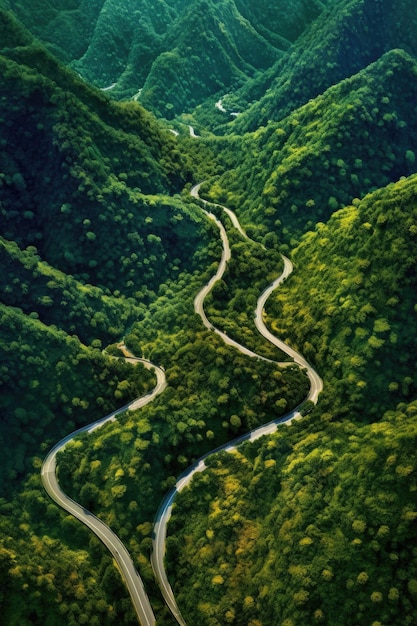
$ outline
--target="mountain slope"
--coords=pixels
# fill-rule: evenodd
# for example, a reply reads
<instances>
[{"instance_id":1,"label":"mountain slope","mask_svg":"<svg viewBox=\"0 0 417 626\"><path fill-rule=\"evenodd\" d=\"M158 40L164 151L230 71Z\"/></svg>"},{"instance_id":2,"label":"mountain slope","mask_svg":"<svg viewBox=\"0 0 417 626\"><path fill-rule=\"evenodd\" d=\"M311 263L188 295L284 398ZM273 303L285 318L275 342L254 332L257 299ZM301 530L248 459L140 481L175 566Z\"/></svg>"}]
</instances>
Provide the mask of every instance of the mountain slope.
<instances>
[{"instance_id":1,"label":"mountain slope","mask_svg":"<svg viewBox=\"0 0 417 626\"><path fill-rule=\"evenodd\" d=\"M93 35L95 24L105 4L105 0L60 0L52 2L48 0L34 0L30 2L23 0L2 0L1 4L4 8L12 11L20 22L30 29L33 35L46 42L51 51L67 63L73 59L78 58L84 54Z\"/></svg>"},{"instance_id":2,"label":"mountain slope","mask_svg":"<svg viewBox=\"0 0 417 626\"><path fill-rule=\"evenodd\" d=\"M168 545L172 581L189 623L213 624L367 626L416 623L417 573L415 555L416 319L417 147L414 5L381 1L283 2L149 0L60 0L56 2L0 1L0 166L0 318L0 441L3 453L0 508L0 606L6 626L60 626L134 624L135 616L112 562L89 533L49 501L40 484L39 469L44 452L61 436L153 387L152 374L102 354L101 345L124 338L129 348L164 366L169 387L151 405L73 443L59 460L60 477L66 490L115 528L129 548L145 582L160 624L172 624L157 592L148 559L154 514L159 501L185 467L220 442L279 415L305 397L307 380L301 370L243 356L204 327L192 308L195 295L216 271L220 254L219 236L186 193L196 172L224 174L205 183L211 197L237 209L248 233L263 244L244 241L217 206L231 238L233 258L206 306L228 332L249 338L256 298L279 271L278 249L293 255L295 272L268 302L266 320L274 333L295 346L316 365L326 384L318 407L290 428L214 460L178 501ZM15 20L8 9L18 6L27 23L68 61L76 63L103 87L119 81L109 94L132 96L149 79L143 94L161 115L169 116L199 102L198 87L214 110L213 90L245 83L257 99L278 78L259 110L256 106L229 128L257 129L243 136L173 138L139 103L116 103L66 69ZM108 351L119 357L115 344Z\"/></svg>"},{"instance_id":3,"label":"mountain slope","mask_svg":"<svg viewBox=\"0 0 417 626\"><path fill-rule=\"evenodd\" d=\"M123 105L113 103L80 82L26 34L4 11L0 23L8 35L7 46L0 51L0 114L2 121L0 132L0 162L1 214L2 302L10 308L10 315L24 313L89 343L98 340L114 340L122 335L127 325L137 318L164 282L175 278L180 271L194 272L205 263L196 256L209 240L210 228L179 199L167 196L183 185L183 161L177 150L176 140L156 124L155 120L137 104ZM13 398L13 389L6 392Z\"/></svg>"},{"instance_id":4,"label":"mountain slope","mask_svg":"<svg viewBox=\"0 0 417 626\"><path fill-rule=\"evenodd\" d=\"M197 474L190 487L183 490L174 509L167 542L170 571L179 607L187 622L211 626L228 623L296 626L300 624L324 624L328 626L362 626L388 624L412 626L416 620L416 566L413 551L415 540L415 492L416 402L391 413L378 424L359 428L350 422L329 425L325 430L317 424L282 430L264 440L245 445L236 453L219 455L203 474Z\"/></svg>"},{"instance_id":5,"label":"mountain slope","mask_svg":"<svg viewBox=\"0 0 417 626\"><path fill-rule=\"evenodd\" d=\"M247 21L240 16L232 2L217 4L203 0L195 3L171 29L165 41L169 51L159 56L153 65L143 87L140 99L145 106L167 117L191 110L204 99L217 92L243 82L248 75L252 75L256 68L264 68L273 63L277 57L277 51L260 36ZM160 102L165 103L165 110L160 108Z\"/></svg>"},{"instance_id":6,"label":"mountain slope","mask_svg":"<svg viewBox=\"0 0 417 626\"><path fill-rule=\"evenodd\" d=\"M233 123L233 132L244 132L255 129L271 120L280 120L293 110L304 104L338 82L358 72L393 48L401 48L414 56L417 56L417 49L414 34L417 23L417 8L413 0L405 0L399 9L395 3L384 0L339 0L332 3L319 16L269 74L268 84L260 77L260 87L256 89L256 83L249 83L243 89L241 94L236 94L237 101L241 100L241 107L255 99L260 99Z\"/></svg>"},{"instance_id":7,"label":"mountain slope","mask_svg":"<svg viewBox=\"0 0 417 626\"><path fill-rule=\"evenodd\" d=\"M307 234L293 254L298 271L294 277L290 296L285 287L270 303L271 318L279 320L272 325L290 338L306 356L314 361L323 373L328 388L324 393L326 409L337 415L347 415L365 420L373 415L379 417L386 409L394 409L398 403L411 401L416 395L416 365L415 358L417 323L415 308L415 296L417 276L415 254L417 177L413 175L365 196L362 200L335 213L326 225L318 224L313 232ZM309 302L308 313L301 303Z\"/></svg>"},{"instance_id":8,"label":"mountain slope","mask_svg":"<svg viewBox=\"0 0 417 626\"><path fill-rule=\"evenodd\" d=\"M323 9L323 3L316 0L312 3L301 0L291 3L290 7L282 0L272 6L263 3L255 5L244 0L236 4L233 0L219 2L195 0L190 4L181 0L160 0L157 7L148 0L96 0L91 3L84 0L75 0L52 6L48 3L40 5L24 0L2 0L29 28L66 62L71 64L83 77L102 88L108 88L112 96L125 99L141 97L146 105L159 115L167 117L191 110L209 96L238 87L257 71L271 65L290 44Z\"/></svg>"},{"instance_id":9,"label":"mountain slope","mask_svg":"<svg viewBox=\"0 0 417 626\"><path fill-rule=\"evenodd\" d=\"M414 557L416 486L415 455L416 433L416 346L417 326L416 305L417 273L415 246L417 231L417 178L415 174L366 196L358 205L344 208L304 237L294 254L295 272L267 303L268 320L274 333L300 350L324 377L324 391L318 406L308 418L261 441L243 446L233 454L222 453L209 460L207 470L193 479L176 500L167 544L170 576L184 620L209 626L241 620L245 623L320 624L347 626L391 623L412 625L416 618L416 562Z\"/></svg>"},{"instance_id":10,"label":"mountain slope","mask_svg":"<svg viewBox=\"0 0 417 626\"><path fill-rule=\"evenodd\" d=\"M0 62L2 68L0 86L4 95L0 103L0 113L4 121L1 131L2 200L3 236L17 242L19 246L36 245L43 259L67 273L84 275L82 280L130 295L138 290L132 281L141 265L141 257L153 259L145 272L145 280L153 281L153 276L163 279L170 267L189 257L186 251L195 222L195 218L185 220L182 224L173 216L183 210L178 202L154 195L180 190L185 181L183 172L186 168L174 137L160 128L152 117L136 104L117 104L81 83L73 74L66 71L36 44L31 43L27 46L4 49ZM180 232L187 233L187 244L177 249L176 244ZM115 275L114 268L121 257L127 258ZM159 261L161 256L167 260L161 269Z\"/></svg>"},{"instance_id":11,"label":"mountain slope","mask_svg":"<svg viewBox=\"0 0 417 626\"><path fill-rule=\"evenodd\" d=\"M285 49L300 36L305 29L307 24L314 20L324 8L326 1L314 0L296 0L289 3L284 3L279 1L272 3L262 0L255 3L250 0L236 0L236 5L240 13L253 24L257 31L273 44L280 49Z\"/></svg>"},{"instance_id":12,"label":"mountain slope","mask_svg":"<svg viewBox=\"0 0 417 626\"><path fill-rule=\"evenodd\" d=\"M178 276L187 284L217 257L217 246L208 249L214 232L201 215L185 204L176 192L181 190L189 174L175 138L137 103L118 104L91 88L49 54L6 10L0 12L0 255L2 264L0 308L0 442L3 452L0 502L1 516L0 569L2 581L1 611L4 624L24 626L45 624L111 624L115 615L122 624L134 623L133 610L109 555L89 533L50 502L40 483L40 466L45 452L60 438L152 389L155 377L141 365L134 367L102 353L102 344L118 341L134 321L143 317L159 291L177 293Z\"/></svg>"},{"instance_id":13,"label":"mountain slope","mask_svg":"<svg viewBox=\"0 0 417 626\"><path fill-rule=\"evenodd\" d=\"M291 114L280 123L270 123L268 127L247 135L239 141L240 150L225 148L225 166L229 170L212 187L212 196L230 206L236 208L245 221L266 227L263 232L276 232L279 242L287 244L314 226L317 221L326 222L333 211L361 197L371 190L383 186L415 171L415 152L417 145L417 119L415 113L417 62L400 49L386 54L378 61L356 75L341 82Z\"/></svg>"}]
</instances>

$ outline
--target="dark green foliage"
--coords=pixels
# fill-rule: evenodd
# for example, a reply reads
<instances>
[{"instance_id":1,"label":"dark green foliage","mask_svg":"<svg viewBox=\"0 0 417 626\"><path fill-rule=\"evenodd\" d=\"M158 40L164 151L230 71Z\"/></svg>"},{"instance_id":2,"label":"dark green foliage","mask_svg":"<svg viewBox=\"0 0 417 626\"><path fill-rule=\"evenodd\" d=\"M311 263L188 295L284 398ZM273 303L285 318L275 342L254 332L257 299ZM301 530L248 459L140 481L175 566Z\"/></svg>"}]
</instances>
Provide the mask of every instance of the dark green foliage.
<instances>
[{"instance_id":1,"label":"dark green foliage","mask_svg":"<svg viewBox=\"0 0 417 626\"><path fill-rule=\"evenodd\" d=\"M198 218L185 213L182 203L159 196L147 197L142 194L174 191L182 187L184 163L172 135L162 132L155 122L139 105L110 103L102 96L80 84L41 49L30 47L7 50L8 58L0 58L2 67L0 113L2 117L0 158L2 199L1 210L5 238L16 241L21 248L35 244L42 259L79 280L100 286L105 293L118 292L132 296L139 293L136 277L139 273L148 290L156 289L161 281L192 255L192 251L199 243ZM177 245L184 236L185 244ZM30 62L37 68L27 67Z\"/></svg>"},{"instance_id":2,"label":"dark green foliage","mask_svg":"<svg viewBox=\"0 0 417 626\"><path fill-rule=\"evenodd\" d=\"M372 190L385 185L415 171L414 150L417 143L417 123L413 104L417 96L416 87L417 63L402 51L396 50L387 54L369 68L331 88L324 94L294 112L279 124L272 123L267 127L233 142L229 149L225 142L224 159L232 168L212 187L211 195L225 204L236 208L243 219L267 227L263 232L275 231L282 243L294 245L294 241L301 233L311 229L317 221L326 221L333 212Z\"/></svg>"},{"instance_id":3,"label":"dark green foliage","mask_svg":"<svg viewBox=\"0 0 417 626\"><path fill-rule=\"evenodd\" d=\"M413 0L406 0L399 5L389 0L337 0L329 3L328 7L298 39L295 44L267 75L259 78L259 83L249 81L237 96L243 103L254 103L252 107L233 124L233 132L253 130L273 119L279 120L317 96L333 85L358 72L381 57L385 53L396 48L401 48L415 57L417 53L416 42L414 35L417 22L417 8Z\"/></svg>"},{"instance_id":4,"label":"dark green foliage","mask_svg":"<svg viewBox=\"0 0 417 626\"><path fill-rule=\"evenodd\" d=\"M33 34L47 42L51 50L66 62L78 57L84 53L93 34L94 25L106 0L62 0L58 1L40 0L33 0L29 3L24 0L5 0L6 8L10 8L19 20L29 28Z\"/></svg>"},{"instance_id":5,"label":"dark green foliage","mask_svg":"<svg viewBox=\"0 0 417 626\"><path fill-rule=\"evenodd\" d=\"M7 501L1 503L1 536L2 620L9 625L83 624L131 623L135 620L130 602L108 556L77 521L59 512L44 494L39 477L41 458L58 439L150 390L155 379L149 371L102 355L101 343L119 339L133 320L140 319L163 281L182 272L186 279L207 261L202 252L211 235L211 228L178 198L166 195L181 189L188 173L173 137L159 128L154 119L137 104L116 104L83 84L32 39L7 13L0 12L0 23L8 35L2 39L0 94L0 147L1 281L0 370L1 402L0 442L2 447L1 486Z\"/></svg>"},{"instance_id":6,"label":"dark green foliage","mask_svg":"<svg viewBox=\"0 0 417 626\"><path fill-rule=\"evenodd\" d=\"M37 312L26 316L17 309L0 305L1 317L0 331L1 353L1 444L4 451L3 455L1 487L8 493L16 486L14 481L21 479L31 467L31 459L42 443L44 449L60 438L60 433L65 434L84 424L111 412L117 404L122 405L151 386L153 376L141 367L135 368L120 361L105 357L97 347L86 348L74 336L70 337L54 326L50 328L39 322ZM127 378L130 384L123 395L118 394L119 382Z\"/></svg>"},{"instance_id":7,"label":"dark green foliage","mask_svg":"<svg viewBox=\"0 0 417 626\"><path fill-rule=\"evenodd\" d=\"M102 290L91 285L87 287L72 277L51 267L40 259L35 246L30 246L24 250L20 250L16 243L0 239L0 263L2 270L0 277L0 290L4 304L20 308L26 314L36 313L40 320L49 325L53 324L71 334L76 333L81 340L88 343L98 339L100 343L119 338L131 321L141 315L141 309L133 299L115 298L104 295Z\"/></svg>"},{"instance_id":8,"label":"dark green foliage","mask_svg":"<svg viewBox=\"0 0 417 626\"><path fill-rule=\"evenodd\" d=\"M92 1L74 0L70 7L67 2L60 6L23 0L9 0L10 9L55 53L68 63L87 80L104 89L115 98L140 98L147 107L168 119L185 111L190 111L208 97L220 91L224 93L241 85L258 70L271 66L323 8L322 2L299 0L290 6L283 0L272 4L229 0L220 3L209 0L195 0L190 3L183 0L161 0L156 4L149 0L98 0Z\"/></svg>"},{"instance_id":9,"label":"dark green foliage","mask_svg":"<svg viewBox=\"0 0 417 626\"><path fill-rule=\"evenodd\" d=\"M243 20L235 9L233 1L219 6L205 0L194 2L181 21L174 25L167 38L168 50L157 58L146 81L140 98L144 105L151 108L164 117L170 118L185 111L189 111L207 97L221 90L226 90L240 83L257 68L269 66L275 59L278 53ZM160 103L165 103L165 109L161 108Z\"/></svg>"},{"instance_id":10,"label":"dark green foliage","mask_svg":"<svg viewBox=\"0 0 417 626\"><path fill-rule=\"evenodd\" d=\"M274 44L279 48L284 49L288 47L290 42L294 42L303 32L309 23L315 19L323 9L324 2L317 0L297 0L289 2L276 1L272 3L265 0L261 0L255 3L250 0L236 0L236 5L241 14L252 23L255 28L269 41Z\"/></svg>"}]
</instances>

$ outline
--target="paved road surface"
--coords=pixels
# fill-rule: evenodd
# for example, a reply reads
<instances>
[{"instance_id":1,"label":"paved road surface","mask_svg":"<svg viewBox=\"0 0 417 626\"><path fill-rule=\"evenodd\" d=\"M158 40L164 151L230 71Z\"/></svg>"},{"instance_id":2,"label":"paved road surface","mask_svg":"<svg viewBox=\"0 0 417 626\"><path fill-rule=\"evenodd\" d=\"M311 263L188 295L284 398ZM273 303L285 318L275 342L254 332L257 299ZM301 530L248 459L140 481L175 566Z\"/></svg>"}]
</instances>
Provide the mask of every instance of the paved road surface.
<instances>
[{"instance_id":1,"label":"paved road surface","mask_svg":"<svg viewBox=\"0 0 417 626\"><path fill-rule=\"evenodd\" d=\"M152 392L143 397L139 398L99 420L68 435L55 445L44 460L41 471L42 482L46 491L56 503L90 528L106 546L113 556L129 590L141 626L155 626L155 617L141 579L136 570L128 551L120 540L106 524L70 498L62 490L57 479L56 468L56 455L71 441L78 435L84 432L92 432L109 421L114 421L119 414L128 410L134 410L150 402L165 389L166 383L164 371L144 360L135 358L128 352L125 346L120 346L128 361L135 363L140 362L144 363L146 367L151 368L155 371L157 378L157 383Z\"/></svg>"},{"instance_id":2,"label":"paved road surface","mask_svg":"<svg viewBox=\"0 0 417 626\"><path fill-rule=\"evenodd\" d=\"M153 548L151 558L153 569L162 593L167 604L180 626L186 626L186 622L180 612L166 574L164 563L167 525L172 513L172 508L175 497L191 480L195 473L206 470L205 459L209 456L222 450L231 452L244 441L253 441L264 435L273 433L282 422L288 424L302 416L297 408L287 414L275 420L233 440L203 456L180 476L172 490L168 493L159 508L154 526L153 539ZM323 386L321 378L311 365L296 351L274 336L267 328L263 320L264 309L266 301L271 294L293 271L293 266L290 260L283 256L284 268L282 273L261 295L258 300L255 315L255 323L258 330L265 338L291 357L298 366L305 369L310 381L310 389L306 399L316 403ZM205 297L211 290L214 284L223 276L227 262L230 258L230 249L226 231L220 221L212 214L206 211L207 215L214 220L219 228L223 245L223 253L217 272L196 297L194 303L195 310L201 317L205 326L220 335L228 344L232 345L245 354L258 359L263 358L229 338L210 323L205 314L203 305ZM233 225L246 237L235 215L227 208L227 213L232 220ZM193 197L198 198L200 185L195 185L190 192ZM280 365L291 366L291 362Z\"/></svg>"}]
</instances>

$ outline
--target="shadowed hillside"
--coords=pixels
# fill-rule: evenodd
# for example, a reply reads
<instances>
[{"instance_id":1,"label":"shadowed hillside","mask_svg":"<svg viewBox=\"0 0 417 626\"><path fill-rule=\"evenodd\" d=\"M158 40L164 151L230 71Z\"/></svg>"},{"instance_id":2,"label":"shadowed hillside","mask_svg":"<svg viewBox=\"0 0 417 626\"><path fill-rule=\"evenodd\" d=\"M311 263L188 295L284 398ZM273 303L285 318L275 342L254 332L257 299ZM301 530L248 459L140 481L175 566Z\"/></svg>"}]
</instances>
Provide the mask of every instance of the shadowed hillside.
<instances>
[{"instance_id":1,"label":"shadowed hillside","mask_svg":"<svg viewBox=\"0 0 417 626\"><path fill-rule=\"evenodd\" d=\"M162 599L149 560L157 506L182 473L202 455L302 404L303 419L230 452L213 455L176 500L166 546L168 575L188 626L306 626L414 626L417 622L415 426L417 386L416 355L417 112L416 9L411 0L301 0L255 3L248 0L44 0L0 0L0 443L3 453L0 471L0 609L4 626L133 626L138 620L111 556L91 533L51 501L41 485L40 468L47 451L63 436L154 389L153 370L123 361L119 343L163 368L167 387L153 402L72 441L58 457L58 480L67 494L115 529L131 554L161 626L175 623ZM253 314L259 296L283 269L282 252L291 257L294 270L267 302L264 319L273 333L301 352L325 381L317 406L307 401L308 376L257 333ZM224 271L205 299L206 327L194 308L195 299L217 273L222 252L220 230L202 209L208 209L222 222L231 252ZM191 185L203 181L200 195L235 210L247 236L221 207L190 196ZM214 326L265 358L253 357L224 342Z\"/></svg>"},{"instance_id":2,"label":"shadowed hillside","mask_svg":"<svg viewBox=\"0 0 417 626\"><path fill-rule=\"evenodd\" d=\"M299 38L287 53L266 76L267 82L261 75L259 86L255 82L248 82L236 97L242 110L250 102L258 101L233 124L233 133L240 133L255 129L271 120L280 120L290 112L322 93L328 88L358 72L381 57L384 53L394 48L401 48L415 56L417 52L414 34L417 22L417 8L413 0L407 0L400 4L386 0L338 0L333 2Z\"/></svg>"}]
</instances>

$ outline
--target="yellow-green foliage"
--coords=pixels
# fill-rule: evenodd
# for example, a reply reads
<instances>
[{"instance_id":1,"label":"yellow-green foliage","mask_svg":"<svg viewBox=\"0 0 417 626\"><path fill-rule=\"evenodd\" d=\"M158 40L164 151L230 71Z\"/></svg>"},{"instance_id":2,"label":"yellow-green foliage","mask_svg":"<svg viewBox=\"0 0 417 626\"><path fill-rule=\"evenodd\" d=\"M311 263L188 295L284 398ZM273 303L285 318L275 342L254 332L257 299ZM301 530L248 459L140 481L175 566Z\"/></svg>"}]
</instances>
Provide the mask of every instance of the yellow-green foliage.
<instances>
[{"instance_id":1,"label":"yellow-green foliage","mask_svg":"<svg viewBox=\"0 0 417 626\"><path fill-rule=\"evenodd\" d=\"M415 304L415 237L417 182L416 176L411 176L365 197L362 201L335 213L327 224L318 224L314 230L306 235L294 253L296 271L289 282L267 303L272 328L295 344L306 357L314 361L325 380L326 409L337 415L347 414L362 419L377 418L386 409L413 398L415 393L416 368L412 338L417 331Z\"/></svg>"},{"instance_id":2,"label":"yellow-green foliage","mask_svg":"<svg viewBox=\"0 0 417 626\"><path fill-rule=\"evenodd\" d=\"M197 474L188 488L177 497L168 538L168 562L180 608L187 622L208 625L228 623L230 614L240 615L244 622L265 625L276 623L309 624L320 623L336 626L351 624L390 623L413 624L417 617L415 606L415 583L417 572L415 555L416 481L415 447L417 442L416 403L411 403L389 413L377 424L360 427L349 421L323 429L319 420L297 430L285 428L258 444L246 444L238 453L218 455L203 474Z\"/></svg>"}]
</instances>

